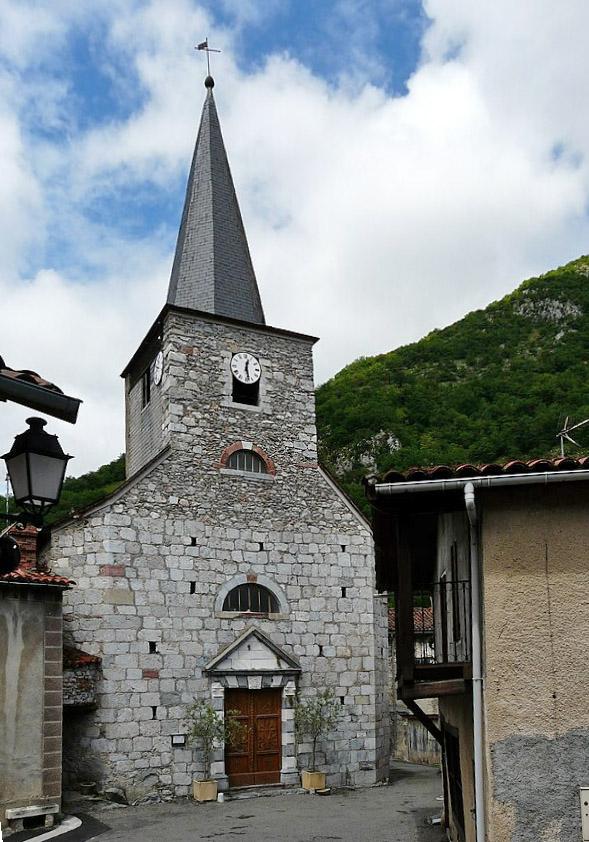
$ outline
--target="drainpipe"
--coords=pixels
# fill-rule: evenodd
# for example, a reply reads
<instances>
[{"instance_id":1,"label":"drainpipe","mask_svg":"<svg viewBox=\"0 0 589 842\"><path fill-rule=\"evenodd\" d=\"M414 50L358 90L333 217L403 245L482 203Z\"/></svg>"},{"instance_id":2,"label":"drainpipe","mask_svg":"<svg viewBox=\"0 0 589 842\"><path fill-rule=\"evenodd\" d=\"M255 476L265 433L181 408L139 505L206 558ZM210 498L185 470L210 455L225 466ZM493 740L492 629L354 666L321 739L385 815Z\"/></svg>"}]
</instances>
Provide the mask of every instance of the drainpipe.
<instances>
[{"instance_id":1,"label":"drainpipe","mask_svg":"<svg viewBox=\"0 0 589 842\"><path fill-rule=\"evenodd\" d=\"M468 481L464 487L464 495L466 510L469 519L470 545L471 604L472 672L473 702L473 728L475 792L475 810L476 842L485 842L485 818L483 756L483 734L482 711L483 702L482 649L480 618L480 564L478 534L478 515L476 506L474 484Z\"/></svg>"}]
</instances>

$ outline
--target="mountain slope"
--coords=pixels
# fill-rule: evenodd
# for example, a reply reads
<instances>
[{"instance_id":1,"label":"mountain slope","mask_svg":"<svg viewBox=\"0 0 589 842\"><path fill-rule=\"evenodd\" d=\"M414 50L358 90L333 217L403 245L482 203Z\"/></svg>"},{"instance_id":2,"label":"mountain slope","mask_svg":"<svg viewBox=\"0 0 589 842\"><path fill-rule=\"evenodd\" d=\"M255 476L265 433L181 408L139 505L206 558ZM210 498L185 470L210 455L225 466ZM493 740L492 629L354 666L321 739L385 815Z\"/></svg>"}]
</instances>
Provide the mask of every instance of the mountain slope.
<instances>
[{"instance_id":1,"label":"mountain slope","mask_svg":"<svg viewBox=\"0 0 589 842\"><path fill-rule=\"evenodd\" d=\"M566 414L578 421L589 416L589 255L523 283L515 292L442 330L436 330L418 342L375 357L358 359L317 390L317 416L321 459L360 505L366 508L361 482L362 476L394 467L402 469L415 465L492 461L557 454L558 448L555 435ZM124 455L84 477L66 479L60 505L47 517L50 523L113 492L124 479ZM589 426L575 435L589 453ZM567 453L575 453L575 447L568 445Z\"/></svg>"},{"instance_id":2,"label":"mountain slope","mask_svg":"<svg viewBox=\"0 0 589 842\"><path fill-rule=\"evenodd\" d=\"M525 281L514 293L442 330L436 330L418 342L375 357L358 359L317 390L317 409L321 458L359 503L363 498L359 479L368 472L442 463L481 462L545 455L557 452L556 433L566 414L577 420L589 416L589 257L585 256L545 275ZM579 442L589 444L589 428L579 431Z\"/></svg>"}]
</instances>

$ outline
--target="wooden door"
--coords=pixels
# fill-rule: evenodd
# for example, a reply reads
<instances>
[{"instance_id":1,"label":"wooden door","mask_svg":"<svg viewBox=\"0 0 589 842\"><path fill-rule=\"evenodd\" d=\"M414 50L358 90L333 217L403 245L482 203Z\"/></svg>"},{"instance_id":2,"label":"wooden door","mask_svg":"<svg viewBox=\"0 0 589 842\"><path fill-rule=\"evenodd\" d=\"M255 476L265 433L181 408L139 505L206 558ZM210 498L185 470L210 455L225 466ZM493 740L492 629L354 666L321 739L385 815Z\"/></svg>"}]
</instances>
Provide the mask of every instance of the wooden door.
<instances>
[{"instance_id":1,"label":"wooden door","mask_svg":"<svg viewBox=\"0 0 589 842\"><path fill-rule=\"evenodd\" d=\"M281 762L281 690L241 690L225 689L225 711L232 710L237 712L237 719L244 727L243 735L238 744L227 744L225 751L225 765L230 787L235 787L279 783Z\"/></svg>"}]
</instances>

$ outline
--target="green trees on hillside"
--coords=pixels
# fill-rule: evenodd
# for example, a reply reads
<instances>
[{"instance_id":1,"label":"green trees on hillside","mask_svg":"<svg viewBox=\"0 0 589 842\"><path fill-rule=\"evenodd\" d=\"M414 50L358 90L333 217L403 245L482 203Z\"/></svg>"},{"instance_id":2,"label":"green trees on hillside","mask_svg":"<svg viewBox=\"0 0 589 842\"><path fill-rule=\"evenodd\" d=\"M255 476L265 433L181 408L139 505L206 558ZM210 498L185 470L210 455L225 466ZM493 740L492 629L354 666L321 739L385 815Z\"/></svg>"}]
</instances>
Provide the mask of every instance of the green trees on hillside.
<instances>
[{"instance_id":1,"label":"green trees on hillside","mask_svg":"<svg viewBox=\"0 0 589 842\"><path fill-rule=\"evenodd\" d=\"M317 416L321 459L360 505L365 506L361 480L365 474L420 465L493 462L558 454L556 434L566 414L578 421L589 416L589 257L583 257L563 267L523 283L514 293L442 330L435 330L418 342L376 357L362 358L349 365L317 390ZM48 516L52 523L114 491L125 478L124 455L93 473L66 481L60 505ZM589 428L579 432L579 440L589 448Z\"/></svg>"},{"instance_id":2,"label":"green trees on hillside","mask_svg":"<svg viewBox=\"0 0 589 842\"><path fill-rule=\"evenodd\" d=\"M360 503L363 499L360 478L374 469L379 473L393 467L402 470L415 465L469 462L477 463L556 454L558 450L555 436L565 415L589 418L589 392L587 385L589 358L589 258L584 257L566 266L525 282L512 294L442 330L436 330L418 342L383 355L357 360L317 390L317 408L321 456ZM382 448L373 454L375 465L367 464L367 441L380 430L400 439L400 449Z\"/></svg>"}]
</instances>

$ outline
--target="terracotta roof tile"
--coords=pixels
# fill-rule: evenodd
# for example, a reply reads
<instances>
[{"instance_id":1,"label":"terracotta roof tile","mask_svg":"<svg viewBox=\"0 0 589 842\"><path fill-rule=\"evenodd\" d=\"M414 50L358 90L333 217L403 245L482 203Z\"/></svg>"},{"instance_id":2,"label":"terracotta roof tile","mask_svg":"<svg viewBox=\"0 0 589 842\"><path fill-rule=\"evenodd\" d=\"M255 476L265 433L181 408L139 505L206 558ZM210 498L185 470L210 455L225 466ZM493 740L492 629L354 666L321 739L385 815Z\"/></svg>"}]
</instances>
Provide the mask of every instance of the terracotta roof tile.
<instances>
[{"instance_id":1,"label":"terracotta roof tile","mask_svg":"<svg viewBox=\"0 0 589 842\"><path fill-rule=\"evenodd\" d=\"M502 465L494 463L485 464L476 466L468 464L459 465L454 467L442 465L425 468L419 467L411 468L402 473L394 469L388 471L379 481L387 483L397 483L444 479L456 479L481 476L491 476L580 470L589 468L589 457L585 456L579 458L565 457L559 457L551 459L539 458L527 461L517 460L510 460Z\"/></svg>"},{"instance_id":2,"label":"terracotta roof tile","mask_svg":"<svg viewBox=\"0 0 589 842\"><path fill-rule=\"evenodd\" d=\"M14 571L0 575L0 584L4 583L9 584L28 584L52 586L58 586L64 588L68 588L75 584L73 581L48 571L44 572L28 568L19 567Z\"/></svg>"},{"instance_id":3,"label":"terracotta roof tile","mask_svg":"<svg viewBox=\"0 0 589 842\"><path fill-rule=\"evenodd\" d=\"M16 370L6 366L2 358L0 356L0 375L15 380L19 380L33 384L58 393L63 394L62 390L54 384L46 380L34 371L28 370Z\"/></svg>"},{"instance_id":4,"label":"terracotta roof tile","mask_svg":"<svg viewBox=\"0 0 589 842\"><path fill-rule=\"evenodd\" d=\"M433 609L430 607L414 607L414 629L415 633L429 633L433 632ZM395 633L395 622L396 612L395 608L388 608L388 630Z\"/></svg>"}]
</instances>

